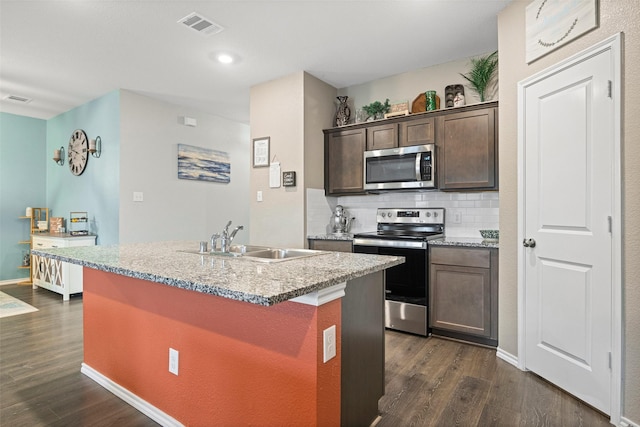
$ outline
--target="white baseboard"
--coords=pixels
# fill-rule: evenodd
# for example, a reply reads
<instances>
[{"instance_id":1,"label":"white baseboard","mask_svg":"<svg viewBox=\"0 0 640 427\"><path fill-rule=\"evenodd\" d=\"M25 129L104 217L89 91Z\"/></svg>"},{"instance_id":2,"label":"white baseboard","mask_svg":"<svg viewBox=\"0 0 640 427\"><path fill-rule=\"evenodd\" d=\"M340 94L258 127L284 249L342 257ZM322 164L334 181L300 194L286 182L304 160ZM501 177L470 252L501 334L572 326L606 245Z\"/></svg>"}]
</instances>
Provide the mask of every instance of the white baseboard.
<instances>
[{"instance_id":1,"label":"white baseboard","mask_svg":"<svg viewBox=\"0 0 640 427\"><path fill-rule=\"evenodd\" d=\"M640 424L634 422L625 417L621 417L620 424L621 427L640 427Z\"/></svg>"},{"instance_id":2,"label":"white baseboard","mask_svg":"<svg viewBox=\"0 0 640 427\"><path fill-rule=\"evenodd\" d=\"M29 277L24 277L26 278L11 279L0 281L0 286L15 284L16 284L22 281L29 280Z\"/></svg>"},{"instance_id":3,"label":"white baseboard","mask_svg":"<svg viewBox=\"0 0 640 427\"><path fill-rule=\"evenodd\" d=\"M93 380L104 388L153 420L163 426L178 427L183 427L183 424L173 418L159 409L129 391L84 363L82 363L81 372Z\"/></svg>"},{"instance_id":4,"label":"white baseboard","mask_svg":"<svg viewBox=\"0 0 640 427\"><path fill-rule=\"evenodd\" d=\"M517 357L509 353L498 347L496 351L496 356L519 369Z\"/></svg>"}]
</instances>

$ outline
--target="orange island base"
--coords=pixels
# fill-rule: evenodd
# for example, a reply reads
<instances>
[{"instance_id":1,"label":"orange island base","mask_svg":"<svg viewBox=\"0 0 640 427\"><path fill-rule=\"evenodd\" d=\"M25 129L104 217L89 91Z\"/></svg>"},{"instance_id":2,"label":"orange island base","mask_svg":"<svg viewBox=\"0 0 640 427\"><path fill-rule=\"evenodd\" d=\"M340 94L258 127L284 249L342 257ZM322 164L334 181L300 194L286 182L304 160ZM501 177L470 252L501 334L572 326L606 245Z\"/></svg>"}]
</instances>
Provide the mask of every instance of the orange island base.
<instances>
[{"instance_id":1,"label":"orange island base","mask_svg":"<svg viewBox=\"0 0 640 427\"><path fill-rule=\"evenodd\" d=\"M262 263L240 257L231 259L210 255L183 252L180 248L193 247L193 242L161 242L157 243L38 250L37 255L83 265L84 361L80 371L162 425L212 426L217 425L304 426L369 425L378 417L378 400L384 393L384 270L405 261L402 257L326 252L315 256L278 263ZM335 341L325 336L335 326ZM335 350L335 357L327 358L325 346L330 353Z\"/></svg>"}]
</instances>

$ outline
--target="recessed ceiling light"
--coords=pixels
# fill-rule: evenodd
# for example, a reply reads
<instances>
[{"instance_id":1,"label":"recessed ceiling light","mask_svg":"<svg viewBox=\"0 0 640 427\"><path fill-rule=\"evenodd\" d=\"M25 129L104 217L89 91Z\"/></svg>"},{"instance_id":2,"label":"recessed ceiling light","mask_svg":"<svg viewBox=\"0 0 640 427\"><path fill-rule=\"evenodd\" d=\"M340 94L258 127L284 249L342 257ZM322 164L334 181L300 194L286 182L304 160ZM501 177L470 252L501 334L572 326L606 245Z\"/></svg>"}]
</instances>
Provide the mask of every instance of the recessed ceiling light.
<instances>
[{"instance_id":1,"label":"recessed ceiling light","mask_svg":"<svg viewBox=\"0 0 640 427\"><path fill-rule=\"evenodd\" d=\"M217 57L217 59L220 63L227 64L234 62L234 59L232 55L226 54L222 53L224 54L219 54Z\"/></svg>"},{"instance_id":2,"label":"recessed ceiling light","mask_svg":"<svg viewBox=\"0 0 640 427\"><path fill-rule=\"evenodd\" d=\"M222 66L227 66L231 64L236 65L242 62L243 58L235 52L227 50L216 50L208 53L207 58L208 56L209 60L218 64L222 64Z\"/></svg>"}]
</instances>

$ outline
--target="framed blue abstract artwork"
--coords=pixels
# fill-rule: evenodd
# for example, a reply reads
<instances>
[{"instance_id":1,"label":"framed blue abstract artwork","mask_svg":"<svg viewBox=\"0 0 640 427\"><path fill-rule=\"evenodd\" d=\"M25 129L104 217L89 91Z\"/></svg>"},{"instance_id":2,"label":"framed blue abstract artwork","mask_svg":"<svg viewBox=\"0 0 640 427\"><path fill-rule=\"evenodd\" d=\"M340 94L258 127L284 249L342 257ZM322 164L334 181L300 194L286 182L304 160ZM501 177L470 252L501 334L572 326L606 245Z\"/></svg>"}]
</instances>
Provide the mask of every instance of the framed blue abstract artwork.
<instances>
[{"instance_id":1,"label":"framed blue abstract artwork","mask_svg":"<svg viewBox=\"0 0 640 427\"><path fill-rule=\"evenodd\" d=\"M178 144L178 179L198 180L225 183L230 183L230 158L228 153L221 151L209 149L183 144Z\"/></svg>"}]
</instances>

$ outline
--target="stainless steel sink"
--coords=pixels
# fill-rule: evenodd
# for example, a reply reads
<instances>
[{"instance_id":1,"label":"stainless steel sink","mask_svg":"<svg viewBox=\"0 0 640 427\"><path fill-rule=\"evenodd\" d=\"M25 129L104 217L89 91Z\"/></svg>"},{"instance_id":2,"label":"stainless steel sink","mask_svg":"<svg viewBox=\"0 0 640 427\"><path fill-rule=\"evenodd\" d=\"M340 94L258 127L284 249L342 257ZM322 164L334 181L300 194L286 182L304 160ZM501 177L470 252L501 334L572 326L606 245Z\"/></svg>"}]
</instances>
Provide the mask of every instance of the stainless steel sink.
<instances>
[{"instance_id":1,"label":"stainless steel sink","mask_svg":"<svg viewBox=\"0 0 640 427\"><path fill-rule=\"evenodd\" d=\"M247 252L244 256L247 258L255 259L255 261L268 262L279 262L294 259L319 255L326 254L329 252L303 249L276 249L272 248L270 249L261 251Z\"/></svg>"},{"instance_id":2,"label":"stainless steel sink","mask_svg":"<svg viewBox=\"0 0 640 427\"><path fill-rule=\"evenodd\" d=\"M248 252L262 251L269 250L272 248L264 246L246 245L232 245L230 248L230 252L234 253L245 254L250 253Z\"/></svg>"},{"instance_id":3,"label":"stainless steel sink","mask_svg":"<svg viewBox=\"0 0 640 427\"><path fill-rule=\"evenodd\" d=\"M204 255L216 255L220 256L239 257L243 255L243 254L239 252L224 252L226 253L216 251L214 252L202 252L196 249L192 250L178 250L178 252L195 254Z\"/></svg>"},{"instance_id":4,"label":"stainless steel sink","mask_svg":"<svg viewBox=\"0 0 640 427\"><path fill-rule=\"evenodd\" d=\"M181 250L178 252L190 253L202 255L210 255L236 257L241 257L249 260L269 263L320 255L330 253L325 251L302 249L282 249L263 246L247 245L232 245L229 252L201 252L197 249L191 250Z\"/></svg>"}]
</instances>

